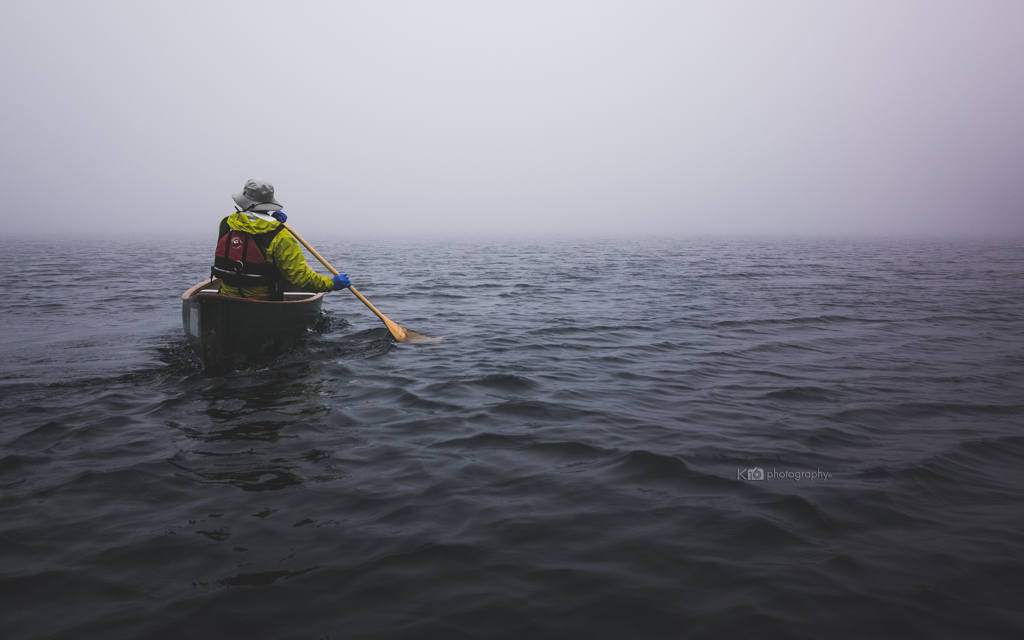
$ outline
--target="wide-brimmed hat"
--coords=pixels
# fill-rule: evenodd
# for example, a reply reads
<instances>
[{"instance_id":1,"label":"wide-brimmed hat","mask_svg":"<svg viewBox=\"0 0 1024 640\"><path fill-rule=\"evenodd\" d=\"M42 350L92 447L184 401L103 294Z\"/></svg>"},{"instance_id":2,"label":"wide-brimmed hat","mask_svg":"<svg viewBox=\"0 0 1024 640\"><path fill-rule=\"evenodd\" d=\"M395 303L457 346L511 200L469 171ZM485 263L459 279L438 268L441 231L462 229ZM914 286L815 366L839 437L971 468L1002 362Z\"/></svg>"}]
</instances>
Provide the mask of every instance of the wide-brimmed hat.
<instances>
[{"instance_id":1,"label":"wide-brimmed hat","mask_svg":"<svg viewBox=\"0 0 1024 640\"><path fill-rule=\"evenodd\" d=\"M272 184L264 180L250 179L246 183L242 192L234 194L232 197L236 204L244 211L267 212L276 211L282 209L282 205L275 200L274 193L274 188Z\"/></svg>"}]
</instances>

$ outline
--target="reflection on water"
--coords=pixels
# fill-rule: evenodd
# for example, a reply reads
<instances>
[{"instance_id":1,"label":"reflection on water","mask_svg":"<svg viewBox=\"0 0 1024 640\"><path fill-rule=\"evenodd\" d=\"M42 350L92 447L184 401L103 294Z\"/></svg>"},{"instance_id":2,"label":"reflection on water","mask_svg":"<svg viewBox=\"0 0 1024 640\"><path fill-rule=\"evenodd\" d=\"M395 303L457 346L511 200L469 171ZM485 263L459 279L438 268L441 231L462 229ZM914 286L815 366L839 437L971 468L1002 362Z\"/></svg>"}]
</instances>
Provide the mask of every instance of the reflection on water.
<instances>
[{"instance_id":1,"label":"reflection on water","mask_svg":"<svg viewBox=\"0 0 1024 640\"><path fill-rule=\"evenodd\" d=\"M315 339L347 325L324 314L307 336L291 340L280 353L249 359L245 368L222 375L202 375L191 390L201 404L206 426L202 429L175 422L166 423L186 435L192 446L181 449L168 461L177 468L206 481L227 483L246 491L274 491L308 482L324 482L337 479L337 475L323 474L317 464L332 457L332 451L314 448L298 450L306 446L298 433L307 430L325 430L324 419L332 410L330 403L310 401L329 394L325 382L312 376L311 359L378 356L391 349L392 343L383 329L369 331L336 343ZM194 359L186 357L184 363L176 352L169 360L169 364L195 369ZM263 451L251 443L274 443L273 451ZM297 448L282 445L281 440L294 440Z\"/></svg>"}]
</instances>

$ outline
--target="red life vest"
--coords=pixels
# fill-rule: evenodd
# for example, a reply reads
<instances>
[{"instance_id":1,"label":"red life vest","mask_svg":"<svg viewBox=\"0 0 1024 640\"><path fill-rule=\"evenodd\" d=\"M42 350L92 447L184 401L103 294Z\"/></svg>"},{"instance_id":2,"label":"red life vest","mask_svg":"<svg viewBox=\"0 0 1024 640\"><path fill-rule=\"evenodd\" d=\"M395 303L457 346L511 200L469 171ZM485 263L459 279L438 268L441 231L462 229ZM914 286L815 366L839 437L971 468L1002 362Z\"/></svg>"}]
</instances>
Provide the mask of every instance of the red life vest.
<instances>
[{"instance_id":1,"label":"red life vest","mask_svg":"<svg viewBox=\"0 0 1024 640\"><path fill-rule=\"evenodd\" d=\"M280 224L269 232L254 234L231 229L225 217L221 222L219 240L216 248L214 265L211 270L211 278L219 278L226 284L240 290L244 287L266 286L271 300L282 300L284 279L279 270L268 261L267 252L274 238L284 227Z\"/></svg>"}]
</instances>

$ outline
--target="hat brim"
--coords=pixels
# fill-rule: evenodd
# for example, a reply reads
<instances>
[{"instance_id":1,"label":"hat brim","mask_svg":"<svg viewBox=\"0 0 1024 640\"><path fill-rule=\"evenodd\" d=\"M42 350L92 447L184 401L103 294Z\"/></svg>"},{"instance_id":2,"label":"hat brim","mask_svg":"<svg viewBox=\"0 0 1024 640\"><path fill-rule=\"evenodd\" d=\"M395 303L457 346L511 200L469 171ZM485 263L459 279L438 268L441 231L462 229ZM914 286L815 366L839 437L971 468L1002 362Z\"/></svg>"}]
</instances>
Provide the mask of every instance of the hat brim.
<instances>
[{"instance_id":1,"label":"hat brim","mask_svg":"<svg viewBox=\"0 0 1024 640\"><path fill-rule=\"evenodd\" d=\"M232 197L236 204L244 211L269 212L273 212L284 208L281 204L275 201L259 203L246 197L241 192L233 195Z\"/></svg>"}]
</instances>

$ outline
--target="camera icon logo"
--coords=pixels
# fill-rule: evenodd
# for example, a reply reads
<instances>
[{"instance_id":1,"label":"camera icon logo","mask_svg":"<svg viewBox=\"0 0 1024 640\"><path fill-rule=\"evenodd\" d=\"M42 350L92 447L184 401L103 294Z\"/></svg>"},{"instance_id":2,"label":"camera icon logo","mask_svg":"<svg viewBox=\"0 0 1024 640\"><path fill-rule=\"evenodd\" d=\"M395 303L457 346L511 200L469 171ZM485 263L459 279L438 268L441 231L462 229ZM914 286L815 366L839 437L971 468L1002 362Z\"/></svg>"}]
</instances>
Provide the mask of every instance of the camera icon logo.
<instances>
[{"instance_id":1,"label":"camera icon logo","mask_svg":"<svg viewBox=\"0 0 1024 640\"><path fill-rule=\"evenodd\" d=\"M765 477L764 469L757 467L749 469L737 470L737 478L739 479L751 481L763 481Z\"/></svg>"}]
</instances>

